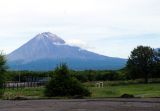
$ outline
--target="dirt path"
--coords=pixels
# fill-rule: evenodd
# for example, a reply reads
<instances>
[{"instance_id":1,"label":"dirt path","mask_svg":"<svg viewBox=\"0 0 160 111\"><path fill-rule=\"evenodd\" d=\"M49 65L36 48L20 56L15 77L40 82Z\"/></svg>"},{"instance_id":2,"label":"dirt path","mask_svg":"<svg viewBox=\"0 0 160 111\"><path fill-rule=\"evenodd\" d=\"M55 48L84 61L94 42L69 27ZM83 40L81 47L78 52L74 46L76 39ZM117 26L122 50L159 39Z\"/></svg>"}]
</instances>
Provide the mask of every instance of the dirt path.
<instances>
[{"instance_id":1,"label":"dirt path","mask_svg":"<svg viewBox=\"0 0 160 111\"><path fill-rule=\"evenodd\" d=\"M15 101L1 100L0 103L0 111L160 111L160 97L158 100L158 98L156 99L85 99L79 100L81 99L73 100L31 100L19 101Z\"/></svg>"}]
</instances>

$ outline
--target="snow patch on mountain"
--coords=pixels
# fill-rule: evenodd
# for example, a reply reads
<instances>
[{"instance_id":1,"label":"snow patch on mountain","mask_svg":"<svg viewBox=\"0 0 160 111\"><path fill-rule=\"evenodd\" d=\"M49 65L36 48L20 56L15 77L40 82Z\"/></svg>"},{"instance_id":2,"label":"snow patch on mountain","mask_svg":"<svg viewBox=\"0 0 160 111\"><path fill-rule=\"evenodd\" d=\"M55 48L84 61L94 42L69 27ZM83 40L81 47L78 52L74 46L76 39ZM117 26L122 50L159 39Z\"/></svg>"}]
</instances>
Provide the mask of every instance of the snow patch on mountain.
<instances>
[{"instance_id":1,"label":"snow patch on mountain","mask_svg":"<svg viewBox=\"0 0 160 111\"><path fill-rule=\"evenodd\" d=\"M65 44L65 41L56 35L49 32L44 32L39 34L35 37L35 38L39 40L47 40L51 41L56 44L56 43L59 44Z\"/></svg>"}]
</instances>

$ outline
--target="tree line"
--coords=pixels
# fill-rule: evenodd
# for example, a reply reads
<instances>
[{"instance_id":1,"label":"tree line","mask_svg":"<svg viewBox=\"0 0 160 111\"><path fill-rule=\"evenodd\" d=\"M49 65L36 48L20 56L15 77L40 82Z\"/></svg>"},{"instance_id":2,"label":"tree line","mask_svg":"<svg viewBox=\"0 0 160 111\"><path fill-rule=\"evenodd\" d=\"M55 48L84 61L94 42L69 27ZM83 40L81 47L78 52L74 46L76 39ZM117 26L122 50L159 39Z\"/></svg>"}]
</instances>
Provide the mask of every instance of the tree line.
<instances>
[{"instance_id":1,"label":"tree line","mask_svg":"<svg viewBox=\"0 0 160 111\"><path fill-rule=\"evenodd\" d=\"M123 69L117 70L89 70L79 71L69 70L70 76L75 78L82 82L95 81L104 81L108 80L112 81L119 80L126 80L139 79L144 79L144 82L148 84L149 78L160 78L160 50L156 50L148 46L136 46L138 47L134 48L129 57L125 67ZM7 70L6 61L5 57L1 52L0 57L0 93L3 93L3 91L1 90L5 81L5 80L10 81L18 81L23 82L27 81L26 77L49 77L54 78L52 77L57 77L55 73L56 69L53 71L44 72L24 71L13 71Z\"/></svg>"},{"instance_id":2,"label":"tree line","mask_svg":"<svg viewBox=\"0 0 160 111\"><path fill-rule=\"evenodd\" d=\"M160 78L160 50L155 50L150 47L146 46L138 46L132 51L124 68L119 70L86 70L80 71L70 70L70 75L76 78L82 82L93 81L103 81L108 80L112 81L117 80L126 80L135 79L144 78L144 79L146 83L148 82L148 78ZM13 71L7 70L6 62L5 57L3 54L0 54L0 79L1 77L3 81L4 80L3 78L4 76L3 75L5 74L5 79L8 81L19 81L26 82L26 77L50 77L53 75L53 71L44 71L46 72L40 71Z\"/></svg>"}]
</instances>

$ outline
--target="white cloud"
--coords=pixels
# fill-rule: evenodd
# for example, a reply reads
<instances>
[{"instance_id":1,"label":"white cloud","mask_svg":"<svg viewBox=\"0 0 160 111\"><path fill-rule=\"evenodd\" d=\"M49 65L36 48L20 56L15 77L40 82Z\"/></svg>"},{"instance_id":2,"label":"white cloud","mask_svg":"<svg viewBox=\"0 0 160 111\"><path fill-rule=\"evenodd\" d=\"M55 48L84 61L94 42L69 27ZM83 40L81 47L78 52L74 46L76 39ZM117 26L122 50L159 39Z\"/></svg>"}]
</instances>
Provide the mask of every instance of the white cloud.
<instances>
[{"instance_id":1,"label":"white cloud","mask_svg":"<svg viewBox=\"0 0 160 111\"><path fill-rule=\"evenodd\" d=\"M72 46L78 46L83 49L92 50L94 50L96 48L90 45L88 45L90 44L86 42L78 39L68 39L70 40L66 40L66 43Z\"/></svg>"},{"instance_id":2,"label":"white cloud","mask_svg":"<svg viewBox=\"0 0 160 111\"><path fill-rule=\"evenodd\" d=\"M114 41L118 40L123 36L128 36L126 39L133 38L129 36L142 35L149 33L160 34L160 0L0 0L0 39L3 41L0 41L0 48L8 53L15 49L33 37L38 33L46 31L49 31L56 34L60 36L66 40L70 40L72 43L87 49L95 51L106 55L115 56L126 57L130 54L128 53L136 43L129 48L124 51L119 52L118 56L116 52L118 52L117 48L122 50L122 45L120 44L125 44L125 40L119 44L115 44ZM112 43L108 43L107 41L103 41L104 38L108 39L112 39ZM135 39L142 41L141 36L140 36ZM156 45L150 44L155 47L160 47L156 44ZM156 42L160 39L160 38L157 38ZM110 51L112 46L113 51Z\"/></svg>"}]
</instances>

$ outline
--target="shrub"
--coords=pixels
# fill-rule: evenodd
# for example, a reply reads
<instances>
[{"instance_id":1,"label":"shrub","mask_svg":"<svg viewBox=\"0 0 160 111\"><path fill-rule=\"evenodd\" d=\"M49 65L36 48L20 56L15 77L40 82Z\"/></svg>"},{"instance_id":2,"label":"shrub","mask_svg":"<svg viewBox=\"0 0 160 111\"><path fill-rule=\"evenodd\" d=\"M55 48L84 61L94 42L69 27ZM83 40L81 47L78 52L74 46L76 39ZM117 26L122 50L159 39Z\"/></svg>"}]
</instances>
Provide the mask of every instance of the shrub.
<instances>
[{"instance_id":1,"label":"shrub","mask_svg":"<svg viewBox=\"0 0 160 111\"><path fill-rule=\"evenodd\" d=\"M125 94L121 95L121 98L134 98L134 95L130 94Z\"/></svg>"},{"instance_id":2,"label":"shrub","mask_svg":"<svg viewBox=\"0 0 160 111\"><path fill-rule=\"evenodd\" d=\"M65 64L63 64L61 65L55 69L54 74L52 78L48 83L45 88L45 95L49 97L63 96L63 97L67 96L65 97L72 97L76 96L79 97L90 96L90 94L89 90L82 85L78 80L73 77L70 76L68 68Z\"/></svg>"},{"instance_id":3,"label":"shrub","mask_svg":"<svg viewBox=\"0 0 160 111\"><path fill-rule=\"evenodd\" d=\"M4 91L5 75L4 76L5 73L7 68L6 65L6 61L4 56L1 52L0 54L0 97L3 95Z\"/></svg>"},{"instance_id":4,"label":"shrub","mask_svg":"<svg viewBox=\"0 0 160 111\"><path fill-rule=\"evenodd\" d=\"M4 78L1 74L0 77L0 98L3 96L4 92L4 81L5 83Z\"/></svg>"}]
</instances>

